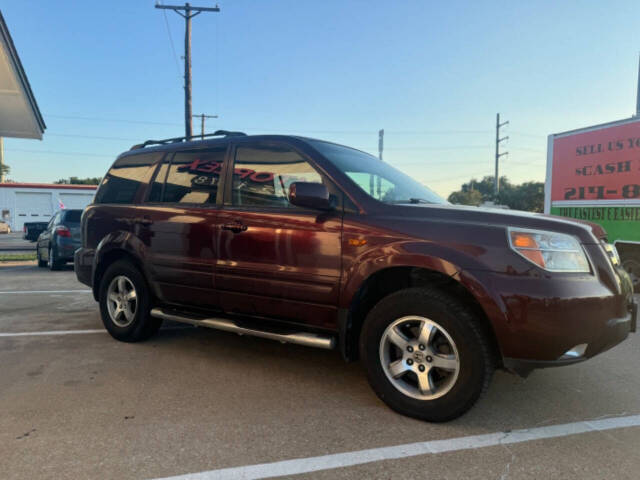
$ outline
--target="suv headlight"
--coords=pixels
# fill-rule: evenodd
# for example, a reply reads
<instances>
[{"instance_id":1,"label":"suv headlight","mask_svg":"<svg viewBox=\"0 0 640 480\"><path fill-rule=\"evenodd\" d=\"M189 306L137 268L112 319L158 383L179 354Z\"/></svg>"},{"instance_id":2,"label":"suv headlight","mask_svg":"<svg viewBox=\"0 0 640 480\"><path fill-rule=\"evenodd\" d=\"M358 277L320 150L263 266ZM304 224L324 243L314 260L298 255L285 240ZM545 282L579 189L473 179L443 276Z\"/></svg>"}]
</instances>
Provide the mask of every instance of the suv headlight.
<instances>
[{"instance_id":1,"label":"suv headlight","mask_svg":"<svg viewBox=\"0 0 640 480\"><path fill-rule=\"evenodd\" d=\"M589 261L579 241L573 236L554 232L524 229L508 228L509 246L516 252L534 264L548 271L557 272L590 272Z\"/></svg>"}]
</instances>

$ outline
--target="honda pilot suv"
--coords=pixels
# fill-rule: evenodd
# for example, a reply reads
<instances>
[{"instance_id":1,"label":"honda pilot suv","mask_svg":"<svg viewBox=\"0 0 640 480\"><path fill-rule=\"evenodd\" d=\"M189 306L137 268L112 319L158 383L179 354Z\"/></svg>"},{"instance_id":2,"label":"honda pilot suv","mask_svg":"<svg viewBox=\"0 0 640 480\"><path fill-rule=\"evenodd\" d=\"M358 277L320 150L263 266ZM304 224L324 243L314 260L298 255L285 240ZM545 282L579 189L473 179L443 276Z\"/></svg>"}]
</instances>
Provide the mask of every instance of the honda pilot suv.
<instances>
[{"instance_id":1,"label":"honda pilot suv","mask_svg":"<svg viewBox=\"0 0 640 480\"><path fill-rule=\"evenodd\" d=\"M637 305L633 303L632 285L604 231L597 225L537 214L451 205L420 183L367 153L329 142L293 136L254 136L220 131L211 138L188 142L184 138L145 142L118 156L82 217L82 247L75 252L75 270L80 281L90 286L99 305L104 326L115 339L128 342L142 341L157 332L164 319L321 348L337 348L347 361L361 359L376 394L397 412L429 421L446 421L465 413L488 387L493 371L498 368L525 375L533 369L581 362L622 342L636 328Z\"/></svg>"}]
</instances>

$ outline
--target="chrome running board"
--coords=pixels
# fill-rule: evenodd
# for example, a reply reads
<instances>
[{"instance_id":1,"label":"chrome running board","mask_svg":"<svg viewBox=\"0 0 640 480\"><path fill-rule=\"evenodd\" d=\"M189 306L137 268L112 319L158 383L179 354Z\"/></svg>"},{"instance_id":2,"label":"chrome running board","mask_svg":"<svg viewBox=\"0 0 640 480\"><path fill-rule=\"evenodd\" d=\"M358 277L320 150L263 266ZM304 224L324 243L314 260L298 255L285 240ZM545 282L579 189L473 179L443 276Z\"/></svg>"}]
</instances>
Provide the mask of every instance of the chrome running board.
<instances>
[{"instance_id":1,"label":"chrome running board","mask_svg":"<svg viewBox=\"0 0 640 480\"><path fill-rule=\"evenodd\" d=\"M283 343L292 343L312 347L326 349L333 349L335 346L335 339L330 336L325 336L317 334L305 332L297 332L284 334L267 331L248 328L240 326L233 321L225 318L197 318L188 316L184 314L171 313L159 308L155 308L151 310L151 316L161 319L191 324L197 326L211 328L236 333L240 335L249 335L279 341Z\"/></svg>"}]
</instances>

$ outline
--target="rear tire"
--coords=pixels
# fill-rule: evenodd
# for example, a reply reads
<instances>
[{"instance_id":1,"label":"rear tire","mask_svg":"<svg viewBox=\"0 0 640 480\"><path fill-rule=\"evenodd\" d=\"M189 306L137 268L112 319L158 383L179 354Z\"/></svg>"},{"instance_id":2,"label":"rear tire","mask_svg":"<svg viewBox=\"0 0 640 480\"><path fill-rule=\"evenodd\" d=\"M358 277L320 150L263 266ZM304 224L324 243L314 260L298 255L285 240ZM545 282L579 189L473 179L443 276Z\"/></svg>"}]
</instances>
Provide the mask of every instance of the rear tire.
<instances>
[{"instance_id":1,"label":"rear tire","mask_svg":"<svg viewBox=\"0 0 640 480\"><path fill-rule=\"evenodd\" d=\"M52 247L49 247L48 254L48 258L47 265L50 270L53 271L59 270L61 267L61 262L57 259L55 251Z\"/></svg>"},{"instance_id":2,"label":"rear tire","mask_svg":"<svg viewBox=\"0 0 640 480\"><path fill-rule=\"evenodd\" d=\"M158 331L162 323L161 319L154 318L150 315L151 305L151 297L148 285L140 271L130 263L122 259L109 266L102 277L99 289L99 302L102 320L105 327L112 337L118 340L126 342L136 342L148 339Z\"/></svg>"},{"instance_id":3,"label":"rear tire","mask_svg":"<svg viewBox=\"0 0 640 480\"><path fill-rule=\"evenodd\" d=\"M493 354L482 326L469 308L444 292L435 289L411 288L396 292L382 299L367 315L360 337L360 354L367 372L369 382L379 398L394 410L408 416L432 422L444 422L460 416L470 409L488 387L494 368Z\"/></svg>"},{"instance_id":4,"label":"rear tire","mask_svg":"<svg viewBox=\"0 0 640 480\"><path fill-rule=\"evenodd\" d=\"M37 257L37 264L39 268L43 268L47 266L47 262L41 259L40 250L38 247L36 251Z\"/></svg>"},{"instance_id":5,"label":"rear tire","mask_svg":"<svg viewBox=\"0 0 640 480\"><path fill-rule=\"evenodd\" d=\"M640 255L629 255L623 254L622 259L622 266L630 275L635 293L640 293Z\"/></svg>"}]
</instances>

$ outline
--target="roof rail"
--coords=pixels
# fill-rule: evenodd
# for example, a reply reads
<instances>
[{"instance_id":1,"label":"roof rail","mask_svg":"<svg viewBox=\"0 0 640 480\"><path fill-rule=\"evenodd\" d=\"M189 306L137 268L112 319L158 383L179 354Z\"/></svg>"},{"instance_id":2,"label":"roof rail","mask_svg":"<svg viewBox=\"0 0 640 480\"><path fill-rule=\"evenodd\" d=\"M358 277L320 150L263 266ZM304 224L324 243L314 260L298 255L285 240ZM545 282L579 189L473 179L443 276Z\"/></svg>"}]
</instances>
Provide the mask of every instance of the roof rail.
<instances>
[{"instance_id":1,"label":"roof rail","mask_svg":"<svg viewBox=\"0 0 640 480\"><path fill-rule=\"evenodd\" d=\"M148 140L143 143L134 145L129 149L132 150L141 149L153 145L162 145L182 142L200 139L204 139L206 137L223 136L221 137L242 136L246 136L246 133L237 131L218 130L212 133L201 135L196 135L170 138L161 140Z\"/></svg>"}]
</instances>

